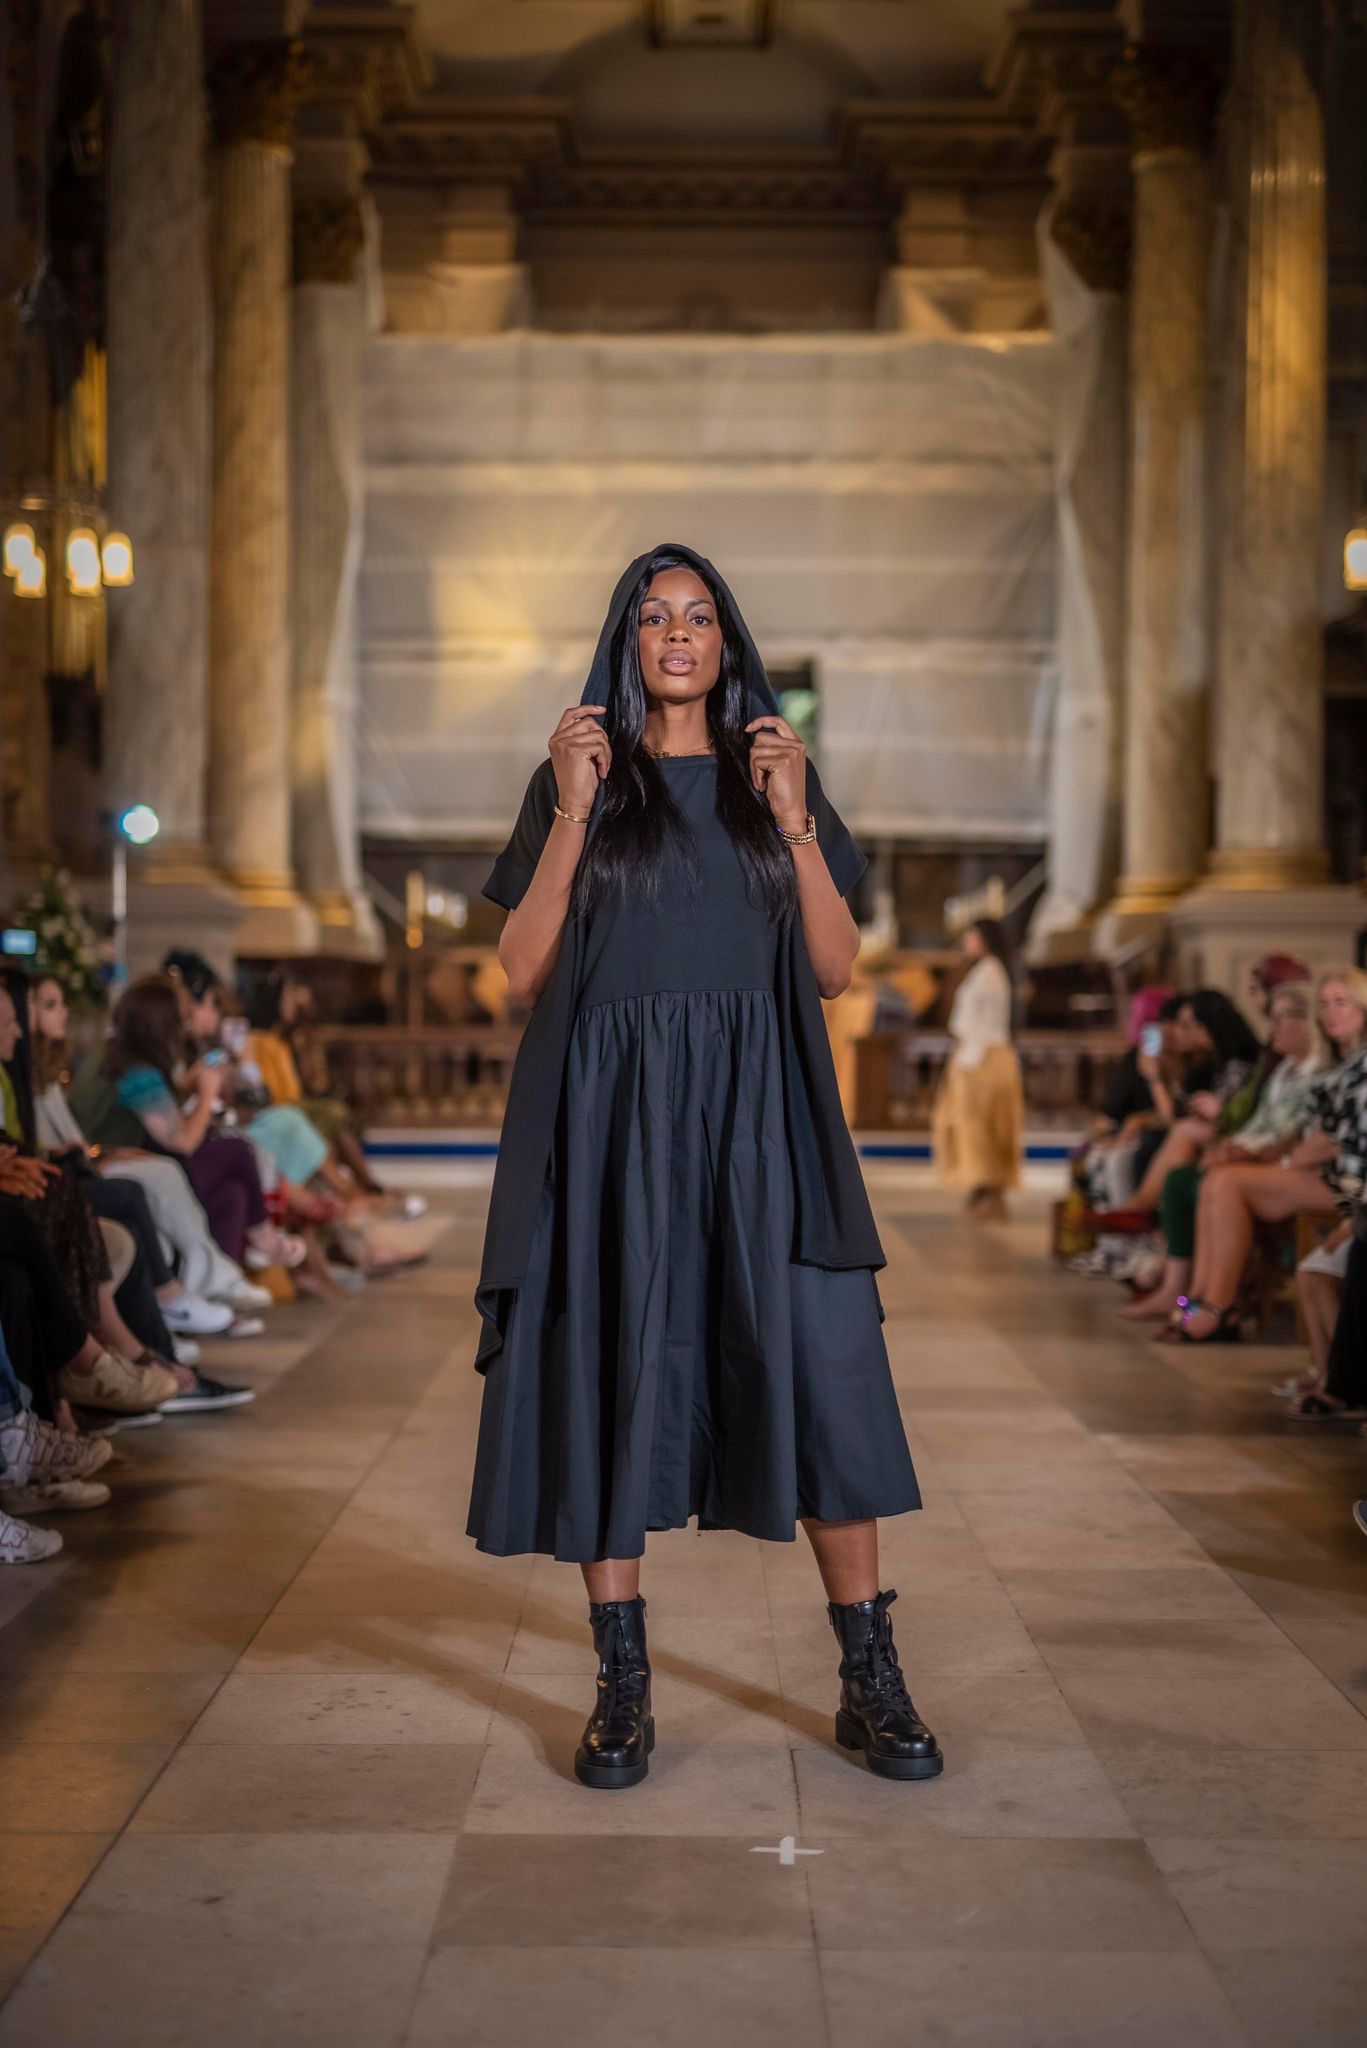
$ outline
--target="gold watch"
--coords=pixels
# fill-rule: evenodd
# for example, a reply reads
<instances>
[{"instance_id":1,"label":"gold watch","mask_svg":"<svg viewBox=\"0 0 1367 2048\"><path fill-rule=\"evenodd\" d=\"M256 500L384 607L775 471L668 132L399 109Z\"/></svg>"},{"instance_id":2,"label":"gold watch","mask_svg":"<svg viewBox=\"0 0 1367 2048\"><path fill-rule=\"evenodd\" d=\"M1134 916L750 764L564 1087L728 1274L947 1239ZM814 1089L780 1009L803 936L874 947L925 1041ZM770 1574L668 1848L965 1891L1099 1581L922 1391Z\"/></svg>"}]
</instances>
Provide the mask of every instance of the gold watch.
<instances>
[{"instance_id":1,"label":"gold watch","mask_svg":"<svg viewBox=\"0 0 1367 2048\"><path fill-rule=\"evenodd\" d=\"M790 832L775 821L776 829L788 844L793 845L809 843L817 838L814 816L809 810L805 815L805 830L801 833Z\"/></svg>"}]
</instances>

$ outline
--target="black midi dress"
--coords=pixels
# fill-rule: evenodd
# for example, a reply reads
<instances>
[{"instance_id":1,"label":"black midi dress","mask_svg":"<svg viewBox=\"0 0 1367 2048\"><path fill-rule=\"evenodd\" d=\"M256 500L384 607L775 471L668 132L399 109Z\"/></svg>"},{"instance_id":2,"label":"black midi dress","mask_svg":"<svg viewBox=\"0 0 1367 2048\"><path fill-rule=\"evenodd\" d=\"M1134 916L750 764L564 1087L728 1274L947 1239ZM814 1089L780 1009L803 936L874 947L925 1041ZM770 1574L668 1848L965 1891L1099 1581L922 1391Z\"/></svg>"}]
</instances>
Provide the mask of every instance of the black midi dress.
<instances>
[{"instance_id":1,"label":"black midi dress","mask_svg":"<svg viewBox=\"0 0 1367 2048\"><path fill-rule=\"evenodd\" d=\"M661 757L659 767L694 833L703 886L691 895L683 851L668 834L661 910L611 903L590 913L554 1132L522 1282L485 1380L467 1531L481 1550L500 1555L537 1552L580 1563L641 1555L647 1530L731 1528L762 1539L793 1541L800 1516L830 1521L886 1516L921 1506L890 1372L874 1270L793 1263L794 1210L775 979L777 928L750 894L741 860L716 811L716 756Z\"/></svg>"}]
</instances>

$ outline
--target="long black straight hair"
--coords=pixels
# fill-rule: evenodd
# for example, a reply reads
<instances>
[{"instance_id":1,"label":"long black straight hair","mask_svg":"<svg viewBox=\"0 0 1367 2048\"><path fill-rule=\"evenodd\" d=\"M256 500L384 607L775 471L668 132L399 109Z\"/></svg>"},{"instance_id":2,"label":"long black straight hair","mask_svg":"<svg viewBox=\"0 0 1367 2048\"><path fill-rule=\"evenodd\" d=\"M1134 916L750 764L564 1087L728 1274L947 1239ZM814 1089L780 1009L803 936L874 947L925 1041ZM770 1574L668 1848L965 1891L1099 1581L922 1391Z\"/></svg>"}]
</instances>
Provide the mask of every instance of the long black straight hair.
<instances>
[{"instance_id":1,"label":"long black straight hair","mask_svg":"<svg viewBox=\"0 0 1367 2048\"><path fill-rule=\"evenodd\" d=\"M612 635L604 728L611 747L611 768L598 793L600 819L576 871L569 913L579 917L610 893L653 909L661 903L665 833L672 833L683 848L694 888L700 877L695 838L643 736L649 701L639 656L639 614L654 578L666 570L685 568L698 575L708 590L723 640L718 680L706 697L707 730L717 755L717 810L768 915L779 924L791 918L798 902L792 860L778 836L767 801L750 781L748 723L752 715L742 642L729 607L699 565L667 549L649 556Z\"/></svg>"}]
</instances>

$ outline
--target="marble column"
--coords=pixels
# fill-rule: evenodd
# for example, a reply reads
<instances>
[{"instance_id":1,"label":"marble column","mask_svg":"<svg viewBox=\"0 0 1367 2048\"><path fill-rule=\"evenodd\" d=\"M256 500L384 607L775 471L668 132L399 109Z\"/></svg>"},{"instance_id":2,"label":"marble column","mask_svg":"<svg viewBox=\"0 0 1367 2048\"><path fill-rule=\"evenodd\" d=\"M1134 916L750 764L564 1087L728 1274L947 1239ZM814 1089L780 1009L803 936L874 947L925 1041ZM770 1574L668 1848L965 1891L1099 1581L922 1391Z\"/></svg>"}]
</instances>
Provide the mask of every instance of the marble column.
<instances>
[{"instance_id":1,"label":"marble column","mask_svg":"<svg viewBox=\"0 0 1367 2048\"><path fill-rule=\"evenodd\" d=\"M1319 601L1324 522L1327 266L1323 124L1319 90L1322 14L1314 0L1237 0L1229 114L1231 191L1217 702L1217 836L1209 873L1173 914L1181 975L1237 988L1251 960L1269 947L1293 951L1318 968L1352 956L1367 910L1360 890L1329 886L1323 840L1323 632Z\"/></svg>"},{"instance_id":2,"label":"marble column","mask_svg":"<svg viewBox=\"0 0 1367 2048\"><path fill-rule=\"evenodd\" d=\"M237 949L247 955L291 955L315 950L317 922L295 887L291 856L289 567L290 133L302 72L297 44L282 40L223 44L209 64L217 146L213 158L213 268L215 323L212 523L210 821L214 850L247 907Z\"/></svg>"},{"instance_id":3,"label":"marble column","mask_svg":"<svg viewBox=\"0 0 1367 2048\"><path fill-rule=\"evenodd\" d=\"M344 193L309 199L295 207L291 406L291 537L293 711L292 778L294 847L299 879L318 918L320 950L328 954L377 959L382 949L382 936L360 875L356 779L357 703L355 608L362 522L361 369L368 321L357 268L364 238L360 194Z\"/></svg>"},{"instance_id":4,"label":"marble column","mask_svg":"<svg viewBox=\"0 0 1367 2048\"><path fill-rule=\"evenodd\" d=\"M1323 632L1319 606L1325 466L1327 263L1323 124L1318 85L1320 10L1311 0L1244 0L1236 11L1232 146L1230 395L1223 537L1217 833L1212 878L1231 888L1286 885L1323 878Z\"/></svg>"},{"instance_id":5,"label":"marble column","mask_svg":"<svg viewBox=\"0 0 1367 2048\"><path fill-rule=\"evenodd\" d=\"M156 961L162 941L198 939L224 965L229 957L238 906L206 860L205 782L208 745L209 376L211 343L202 36L198 0L119 0L113 15L108 260L108 508L110 524L133 538L136 580L109 603L109 672L104 724L105 785L111 810L146 801L160 817L161 837L134 870L129 946L136 966Z\"/></svg>"},{"instance_id":6,"label":"marble column","mask_svg":"<svg viewBox=\"0 0 1367 2048\"><path fill-rule=\"evenodd\" d=\"M1213 66L1198 52L1143 46L1128 50L1117 81L1133 127L1134 218L1131 305L1129 577L1122 877L1111 918L1161 917L1201 870L1209 837L1208 710L1213 666L1208 551L1208 421L1211 399L1209 313L1213 199L1206 153L1217 82Z\"/></svg>"}]
</instances>

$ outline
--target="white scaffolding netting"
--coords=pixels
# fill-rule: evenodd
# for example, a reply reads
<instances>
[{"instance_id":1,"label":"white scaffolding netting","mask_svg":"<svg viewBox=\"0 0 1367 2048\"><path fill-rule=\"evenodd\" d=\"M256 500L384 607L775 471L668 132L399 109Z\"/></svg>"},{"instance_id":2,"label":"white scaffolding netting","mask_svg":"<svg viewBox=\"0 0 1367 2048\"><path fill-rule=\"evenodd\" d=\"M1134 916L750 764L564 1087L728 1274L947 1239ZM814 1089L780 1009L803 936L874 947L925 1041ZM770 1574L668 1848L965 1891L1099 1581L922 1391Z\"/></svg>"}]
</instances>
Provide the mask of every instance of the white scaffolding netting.
<instances>
[{"instance_id":1,"label":"white scaffolding netting","mask_svg":"<svg viewBox=\"0 0 1367 2048\"><path fill-rule=\"evenodd\" d=\"M366 527L360 598L362 827L374 836L502 837L561 709L577 699L613 583L629 558L660 540L683 540L717 561L770 665L812 664L821 703L818 761L831 796L856 832L1018 841L1044 836L1049 722L1055 691L1054 343L1042 337L935 339L877 335L809 339L659 338L628 340L521 333L476 340L384 337L370 345L366 377Z\"/></svg>"}]
</instances>

